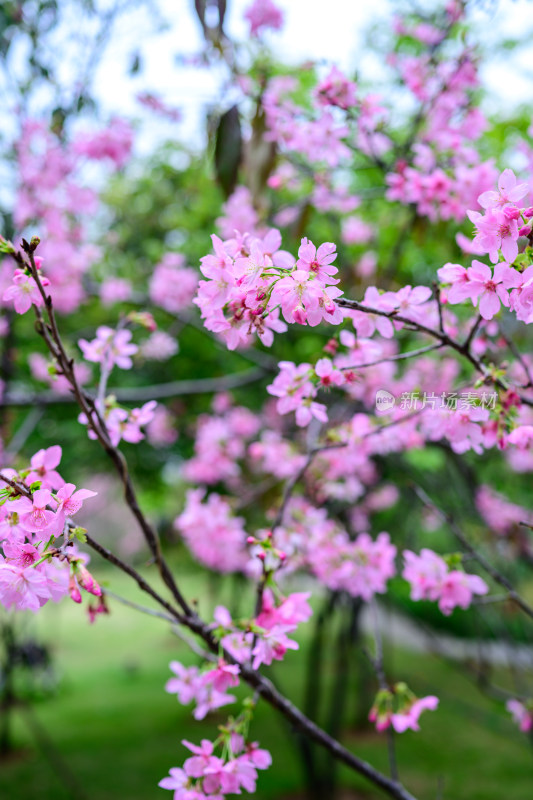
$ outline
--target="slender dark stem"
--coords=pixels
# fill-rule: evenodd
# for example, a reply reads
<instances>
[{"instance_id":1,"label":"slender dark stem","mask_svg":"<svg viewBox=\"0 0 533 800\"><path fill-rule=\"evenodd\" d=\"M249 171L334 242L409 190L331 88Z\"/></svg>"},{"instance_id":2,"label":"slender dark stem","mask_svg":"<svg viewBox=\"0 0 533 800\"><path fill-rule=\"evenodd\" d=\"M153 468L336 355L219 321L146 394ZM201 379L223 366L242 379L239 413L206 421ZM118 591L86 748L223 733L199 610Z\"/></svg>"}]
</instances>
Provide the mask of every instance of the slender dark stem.
<instances>
[{"instance_id":1,"label":"slender dark stem","mask_svg":"<svg viewBox=\"0 0 533 800\"><path fill-rule=\"evenodd\" d=\"M373 626L375 641L375 657L373 661L380 685L380 689L384 689L388 688L384 664L383 643L380 626L379 612L375 598L370 602L373 618ZM387 729L387 741L390 773L393 780L398 781L399 779L395 746L394 731L391 725Z\"/></svg>"},{"instance_id":2,"label":"slender dark stem","mask_svg":"<svg viewBox=\"0 0 533 800\"><path fill-rule=\"evenodd\" d=\"M126 388L116 389L111 388L107 391L114 395L119 402L145 402L149 400L160 400L183 396L226 391L253 383L262 379L266 373L262 367L256 367L248 370L216 378L207 378L173 381L155 385L151 387ZM34 392L7 392L3 398L1 405L6 406L33 406L37 403L41 406L67 404L75 403L78 399L72 394L61 394L53 391ZM87 392L87 396L94 400L92 396Z\"/></svg>"},{"instance_id":3,"label":"slender dark stem","mask_svg":"<svg viewBox=\"0 0 533 800\"><path fill-rule=\"evenodd\" d=\"M426 353L442 348L445 345L442 343L437 343L414 350L381 358L374 361L346 367L341 367L341 371L352 370L357 370L377 365L388 362L394 362L419 356Z\"/></svg>"},{"instance_id":4,"label":"slender dark stem","mask_svg":"<svg viewBox=\"0 0 533 800\"><path fill-rule=\"evenodd\" d=\"M178 588L171 571L162 555L159 540L156 532L141 511L125 458L120 450L112 444L104 421L94 400L84 392L79 383L74 370L74 360L67 357L57 325L51 296L46 294L34 259L34 253L30 245L23 243L23 248L28 256L31 267L31 271L45 305L47 314L48 322L44 320L39 308L35 308L38 324L38 330L45 340L60 369L69 382L80 407L87 419L88 424L94 432L98 440L110 458L122 482L125 500L137 522L156 562L163 581L185 614L191 614L192 610Z\"/></svg>"},{"instance_id":5,"label":"slender dark stem","mask_svg":"<svg viewBox=\"0 0 533 800\"><path fill-rule=\"evenodd\" d=\"M435 299L437 304L439 323L439 330L443 335L445 332L444 326L443 311L441 297L440 288L437 282L433 282L433 290Z\"/></svg>"},{"instance_id":6,"label":"slender dark stem","mask_svg":"<svg viewBox=\"0 0 533 800\"><path fill-rule=\"evenodd\" d=\"M508 390L509 387L504 380L491 374L490 370L471 352L470 347L471 342L479 323L475 324L464 343L459 342L447 334L399 314L394 311L389 312L367 306L357 301L340 298L335 301L341 307L356 310L371 314L376 314L408 325L410 328L426 334L440 341L443 346L448 346L466 358L483 377L487 381L504 390ZM533 407L533 400L517 391L522 403L529 406Z\"/></svg>"},{"instance_id":7,"label":"slender dark stem","mask_svg":"<svg viewBox=\"0 0 533 800\"><path fill-rule=\"evenodd\" d=\"M73 362L66 354L57 326L51 297L44 291L34 259L32 246L23 241L23 248L29 259L32 275L38 287L46 307L47 321L43 319L39 309L35 308L38 325L38 331L45 340L51 352L69 383L98 440L110 457L124 484L125 500L137 521L153 553L162 577L183 612L176 609L156 592L139 573L89 536L86 542L100 555L133 578L142 590L149 594L178 622L203 639L209 650L218 655L221 650L210 629L190 607L181 594L160 551L158 539L139 506L124 456L110 442L105 423L91 398L81 389L74 373ZM241 677L265 700L284 715L294 727L322 746L336 758L399 800L415 800L412 794L399 783L383 774L365 761L357 757L306 716L273 686L270 681L247 665L240 664ZM224 657L231 663L236 663L229 653L224 652ZM8 484L18 489L17 483L7 479ZM28 490L21 487L20 493L27 496ZM291 494L286 491L285 507Z\"/></svg>"},{"instance_id":8,"label":"slender dark stem","mask_svg":"<svg viewBox=\"0 0 533 800\"><path fill-rule=\"evenodd\" d=\"M533 609L513 587L509 580L496 568L473 546L456 523L453 517L438 506L419 485L412 484L412 489L422 502L431 509L445 522L466 551L469 553L496 583L506 589L508 598L521 608L529 617L533 618Z\"/></svg>"}]
</instances>

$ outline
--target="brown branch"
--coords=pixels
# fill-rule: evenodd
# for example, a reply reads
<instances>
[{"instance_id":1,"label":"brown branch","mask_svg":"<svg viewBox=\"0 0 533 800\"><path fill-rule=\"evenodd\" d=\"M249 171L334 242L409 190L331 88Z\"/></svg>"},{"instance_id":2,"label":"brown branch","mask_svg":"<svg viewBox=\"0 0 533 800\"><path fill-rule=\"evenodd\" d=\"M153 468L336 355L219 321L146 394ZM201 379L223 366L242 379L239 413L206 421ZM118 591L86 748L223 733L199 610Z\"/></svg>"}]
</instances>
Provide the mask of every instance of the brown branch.
<instances>
[{"instance_id":1,"label":"brown branch","mask_svg":"<svg viewBox=\"0 0 533 800\"><path fill-rule=\"evenodd\" d=\"M389 312L367 306L360 302L343 298L339 298L335 301L338 306L371 314L376 314L407 325L412 329L426 334L439 341L442 346L448 346L466 358L483 377L487 381L501 389L507 391L510 387L500 378L493 376L480 359L473 355L470 349L470 345L478 325L478 320L465 341L462 343L454 339L445 332L440 331L406 317L393 311ZM522 403L529 406L533 407L533 400L517 391Z\"/></svg>"},{"instance_id":2,"label":"brown branch","mask_svg":"<svg viewBox=\"0 0 533 800\"><path fill-rule=\"evenodd\" d=\"M124 456L111 443L103 420L93 401L80 387L73 370L73 361L67 357L57 326L51 297L45 294L33 256L34 247L23 241L23 248L29 258L32 274L45 303L48 321L44 320L39 310L35 309L38 321L38 331L45 340L51 352L71 386L78 402L98 440L111 459L124 484L125 501L135 517L153 553L163 579L184 613L178 611L155 591L139 573L89 536L86 542L104 558L133 578L141 589L152 596L179 623L201 637L211 652L218 654L221 648L209 628L193 611L182 596L161 554L156 533L145 518L139 506ZM299 730L325 748L335 757L398 800L416 800L399 782L385 776L365 761L357 757L308 718L274 687L272 683L250 667L239 664L243 679L272 706L278 710ZM6 480L9 485L14 485L18 492L27 496L32 494L12 480ZM223 653L229 663L236 663L228 653Z\"/></svg>"},{"instance_id":3,"label":"brown branch","mask_svg":"<svg viewBox=\"0 0 533 800\"><path fill-rule=\"evenodd\" d=\"M509 580L482 555L466 537L451 515L440 508L435 503L421 487L412 483L412 489L422 502L422 503L430 508L445 522L466 551L487 573L495 582L506 590L508 599L512 600L526 615L533 619L533 609L513 587Z\"/></svg>"},{"instance_id":4,"label":"brown branch","mask_svg":"<svg viewBox=\"0 0 533 800\"><path fill-rule=\"evenodd\" d=\"M214 393L226 391L253 383L262 379L266 373L260 366L246 371L214 378L205 378L173 381L148 387L108 389L108 393L114 395L118 402L136 402L140 403L152 400L170 399L176 397L207 393ZM8 392L0 402L0 406L44 406L77 403L77 398L72 394L61 394L53 391L21 392ZM93 403L95 399L91 393L85 392L88 399Z\"/></svg>"},{"instance_id":5,"label":"brown branch","mask_svg":"<svg viewBox=\"0 0 533 800\"><path fill-rule=\"evenodd\" d=\"M28 255L32 276L44 301L48 322L44 320L39 308L34 307L38 322L37 330L43 337L63 374L69 382L82 411L86 415L89 426L110 458L123 484L125 501L137 522L156 562L163 581L185 614L192 613L188 604L178 588L174 578L162 554L157 534L140 509L126 461L121 451L112 444L107 429L94 400L82 389L74 372L74 360L69 358L65 351L57 325L51 296L46 294L34 259L34 248L23 240L23 250Z\"/></svg>"},{"instance_id":6,"label":"brown branch","mask_svg":"<svg viewBox=\"0 0 533 800\"><path fill-rule=\"evenodd\" d=\"M411 358L442 348L445 345L442 343L439 343L430 345L414 350L381 358L374 361L346 367L340 367L341 371L350 370L356 371L356 370L374 366L389 362L394 362Z\"/></svg>"}]
</instances>

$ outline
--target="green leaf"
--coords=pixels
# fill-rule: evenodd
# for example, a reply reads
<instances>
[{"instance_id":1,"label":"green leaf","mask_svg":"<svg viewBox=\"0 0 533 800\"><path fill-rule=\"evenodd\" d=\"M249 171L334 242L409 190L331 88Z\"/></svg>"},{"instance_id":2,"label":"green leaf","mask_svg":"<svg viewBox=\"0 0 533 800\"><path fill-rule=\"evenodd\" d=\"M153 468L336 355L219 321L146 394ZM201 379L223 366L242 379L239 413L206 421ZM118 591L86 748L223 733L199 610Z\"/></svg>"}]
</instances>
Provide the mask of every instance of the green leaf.
<instances>
[{"instance_id":1,"label":"green leaf","mask_svg":"<svg viewBox=\"0 0 533 800\"><path fill-rule=\"evenodd\" d=\"M215 162L216 179L227 197L233 192L237 182L238 172L242 156L242 136L240 118L238 106L234 105L220 117L219 123L217 128L214 158Z\"/></svg>"}]
</instances>

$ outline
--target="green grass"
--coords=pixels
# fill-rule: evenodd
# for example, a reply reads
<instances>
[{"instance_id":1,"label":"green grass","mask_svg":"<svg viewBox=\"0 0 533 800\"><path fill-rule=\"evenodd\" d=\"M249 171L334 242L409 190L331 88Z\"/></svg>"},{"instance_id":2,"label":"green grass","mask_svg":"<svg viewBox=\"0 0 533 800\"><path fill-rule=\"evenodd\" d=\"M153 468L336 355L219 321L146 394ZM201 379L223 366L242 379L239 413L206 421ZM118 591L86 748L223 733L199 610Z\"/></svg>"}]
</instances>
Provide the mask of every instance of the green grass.
<instances>
[{"instance_id":1,"label":"green grass","mask_svg":"<svg viewBox=\"0 0 533 800\"><path fill-rule=\"evenodd\" d=\"M169 630L167 624L111 601L112 614L89 626L81 609L70 602L47 606L35 620L38 636L53 643L56 668L61 672L58 693L35 704L33 712L61 757L91 800L144 800L172 797L156 786L171 766L181 765L185 754L181 738L197 740L212 733L218 720L193 721L189 712L163 691L169 674L168 663L174 657L193 664L197 658ZM439 710L422 717L422 733L396 737L401 778L420 800L437 798L439 782L443 781L443 800L532 800L533 753L527 739L516 730L502 706L482 696L469 680L454 668L433 658L394 650L389 659L389 670L394 679L405 678L418 694L437 693L441 699ZM19 752L0 764L0 797L7 800L66 800L73 797L61 778L62 765L52 763L36 742L21 710L15 714L14 735ZM303 787L303 774L293 735L275 713L263 705L259 705L251 734L273 752L274 766L260 777L256 798L263 800L292 797ZM355 753L387 771L386 741L370 730L347 726L343 738ZM283 665L276 665L273 675L286 693L299 702L303 694L307 640L304 631L301 654L289 653ZM189 594L196 591L206 612L213 605L204 581L192 574L184 582ZM345 769L341 773L344 784L359 787L364 797L377 798L384 796ZM121 595L145 602L123 577L114 575L109 587ZM367 708L372 700L368 688L365 697L357 698L352 687L346 719L354 718L357 699ZM231 589L227 584L221 588L229 597ZM333 675L333 665L328 664L329 680Z\"/></svg>"}]
</instances>

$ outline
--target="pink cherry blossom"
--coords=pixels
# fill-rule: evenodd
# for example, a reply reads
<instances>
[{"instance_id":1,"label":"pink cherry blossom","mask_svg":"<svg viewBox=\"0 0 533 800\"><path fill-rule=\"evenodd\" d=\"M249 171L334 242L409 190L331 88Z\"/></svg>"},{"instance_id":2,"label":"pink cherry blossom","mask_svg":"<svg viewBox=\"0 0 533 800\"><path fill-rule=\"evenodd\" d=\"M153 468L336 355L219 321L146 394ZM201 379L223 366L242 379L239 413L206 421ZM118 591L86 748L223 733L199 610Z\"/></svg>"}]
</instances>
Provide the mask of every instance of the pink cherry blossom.
<instances>
[{"instance_id":1,"label":"pink cherry blossom","mask_svg":"<svg viewBox=\"0 0 533 800\"><path fill-rule=\"evenodd\" d=\"M52 496L49 490L41 489L34 492L31 500L25 497L23 497L11 503L11 510L15 511L19 514L21 527L26 531L30 533L41 533L51 528L57 520L53 511L47 510L47 506L52 503Z\"/></svg>"},{"instance_id":2,"label":"pink cherry blossom","mask_svg":"<svg viewBox=\"0 0 533 800\"><path fill-rule=\"evenodd\" d=\"M438 601L440 611L448 616L456 606L466 609L470 606L474 595L483 595L489 591L487 584L477 575L469 574L459 570L449 570L445 560L429 549L422 549L419 555L407 550L403 553L405 560L405 567L402 575L411 585L411 599L416 600L427 599L433 601Z\"/></svg>"},{"instance_id":3,"label":"pink cherry blossom","mask_svg":"<svg viewBox=\"0 0 533 800\"><path fill-rule=\"evenodd\" d=\"M505 169L501 174L498 180L498 192L492 191L488 191L481 194L478 198L478 202L484 209L488 209L516 203L524 197L529 191L529 187L527 183L518 184L514 172L510 169Z\"/></svg>"},{"instance_id":4,"label":"pink cherry blossom","mask_svg":"<svg viewBox=\"0 0 533 800\"><path fill-rule=\"evenodd\" d=\"M500 310L500 303L507 307L509 306L509 289L519 284L519 274L505 263L497 264L494 268L494 275L489 267L481 262L474 260L471 267L467 270L468 278L467 286L469 294L475 305L479 304L479 312L484 319L489 320Z\"/></svg>"},{"instance_id":5,"label":"pink cherry blossom","mask_svg":"<svg viewBox=\"0 0 533 800\"><path fill-rule=\"evenodd\" d=\"M313 243L306 238L303 238L298 253L298 259L296 263L296 269L306 271L312 274L320 281L324 283L337 283L337 280L332 280L332 276L338 272L338 268L331 265L337 256L336 249L336 245L332 243L325 243L319 246L318 251Z\"/></svg>"},{"instance_id":6,"label":"pink cherry blossom","mask_svg":"<svg viewBox=\"0 0 533 800\"><path fill-rule=\"evenodd\" d=\"M258 37L263 30L269 28L275 30L279 30L282 28L284 19L283 13L279 7L271 0L255 0L245 11L244 16L250 24L250 34Z\"/></svg>"},{"instance_id":7,"label":"pink cherry blossom","mask_svg":"<svg viewBox=\"0 0 533 800\"><path fill-rule=\"evenodd\" d=\"M156 266L150 280L149 291L152 302L171 313L178 313L192 304L193 297L197 289L199 276L196 270L185 266L185 257L178 253L167 253Z\"/></svg>"},{"instance_id":8,"label":"pink cherry blossom","mask_svg":"<svg viewBox=\"0 0 533 800\"><path fill-rule=\"evenodd\" d=\"M499 259L498 251L501 251L506 262L511 263L515 260L518 254L518 241L519 231L517 221L506 214L505 209L489 209L484 216L475 211L469 211L468 215L476 228L474 243L476 247L482 248L484 253L488 253L490 260L495 264Z\"/></svg>"},{"instance_id":9,"label":"pink cherry blossom","mask_svg":"<svg viewBox=\"0 0 533 800\"><path fill-rule=\"evenodd\" d=\"M223 659L219 659L216 668L204 674L203 678L206 683L211 683L216 691L222 693L231 687L235 687L239 685L239 680L238 676L240 672L239 666L226 663Z\"/></svg>"},{"instance_id":10,"label":"pink cherry blossom","mask_svg":"<svg viewBox=\"0 0 533 800\"><path fill-rule=\"evenodd\" d=\"M316 363L315 368L315 372L319 379L322 387L339 386L344 383L344 377L341 371L334 368L333 364L329 358L321 358Z\"/></svg>"},{"instance_id":11,"label":"pink cherry blossom","mask_svg":"<svg viewBox=\"0 0 533 800\"><path fill-rule=\"evenodd\" d=\"M45 489L54 490L59 489L64 485L64 481L55 468L59 465L62 455L62 449L58 444L45 449L39 450L31 459L31 470L24 481L29 486L37 481L41 482L41 489Z\"/></svg>"},{"instance_id":12,"label":"pink cherry blossom","mask_svg":"<svg viewBox=\"0 0 533 800\"><path fill-rule=\"evenodd\" d=\"M92 362L100 363L108 370L112 369L115 365L122 369L129 369L134 365L131 356L137 352L138 347L130 341L132 336L131 331L123 329L116 331L106 326L99 326L96 338L90 342L81 338L78 343L85 359Z\"/></svg>"},{"instance_id":13,"label":"pink cherry blossom","mask_svg":"<svg viewBox=\"0 0 533 800\"><path fill-rule=\"evenodd\" d=\"M174 791L174 800L185 800L187 794L183 791L188 784L189 780L183 769L175 767L169 769L169 776L162 779L158 784L161 788Z\"/></svg>"},{"instance_id":14,"label":"pink cherry blossom","mask_svg":"<svg viewBox=\"0 0 533 800\"><path fill-rule=\"evenodd\" d=\"M402 733L409 729L416 731L420 730L418 722L421 713L426 710L435 710L440 702L437 697L431 695L416 700L412 705L402 712L392 714L391 721L393 727L397 733Z\"/></svg>"},{"instance_id":15,"label":"pink cherry blossom","mask_svg":"<svg viewBox=\"0 0 533 800\"><path fill-rule=\"evenodd\" d=\"M447 301L453 304L462 302L471 296L470 291L470 280L467 269L457 264L447 263L437 271L438 277L443 284L452 284L446 294Z\"/></svg>"},{"instance_id":16,"label":"pink cherry blossom","mask_svg":"<svg viewBox=\"0 0 533 800\"><path fill-rule=\"evenodd\" d=\"M516 723L521 731L528 734L533 728L533 712L529 707L529 709L521 702L513 698L508 700L506 704L507 710L512 714L514 722Z\"/></svg>"},{"instance_id":17,"label":"pink cherry blossom","mask_svg":"<svg viewBox=\"0 0 533 800\"><path fill-rule=\"evenodd\" d=\"M46 575L42 572L32 567L24 568L6 563L0 563L0 601L5 608L14 607L19 610L29 610L36 613L40 608L51 596Z\"/></svg>"},{"instance_id":18,"label":"pink cherry blossom","mask_svg":"<svg viewBox=\"0 0 533 800\"><path fill-rule=\"evenodd\" d=\"M12 302L16 312L20 314L26 313L33 303L37 307L41 307L44 303L43 298L33 278L22 270L16 268L13 278L13 284L3 294L2 299L6 302ZM51 284L48 279L41 277L41 282L45 287Z\"/></svg>"}]
</instances>

